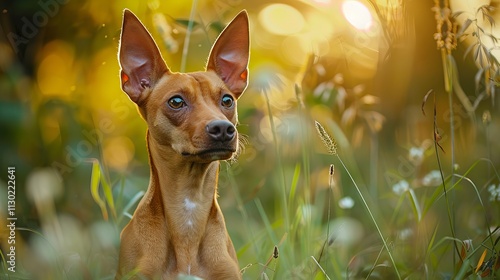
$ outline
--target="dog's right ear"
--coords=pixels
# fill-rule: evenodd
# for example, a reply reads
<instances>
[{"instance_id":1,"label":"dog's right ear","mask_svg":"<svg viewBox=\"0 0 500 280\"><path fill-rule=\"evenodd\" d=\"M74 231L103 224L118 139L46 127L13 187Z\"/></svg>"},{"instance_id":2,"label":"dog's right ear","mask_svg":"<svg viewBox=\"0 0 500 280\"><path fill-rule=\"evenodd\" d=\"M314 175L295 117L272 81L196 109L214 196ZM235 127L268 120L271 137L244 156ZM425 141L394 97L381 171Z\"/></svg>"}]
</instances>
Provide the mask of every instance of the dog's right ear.
<instances>
[{"instance_id":1,"label":"dog's right ear","mask_svg":"<svg viewBox=\"0 0 500 280\"><path fill-rule=\"evenodd\" d=\"M249 33L249 22L247 12L244 10L237 15L226 27L219 36L211 50L206 69L215 71L237 98L241 95L247 86L248 82L248 73L249 51L250 44Z\"/></svg>"},{"instance_id":2,"label":"dog's right ear","mask_svg":"<svg viewBox=\"0 0 500 280\"><path fill-rule=\"evenodd\" d=\"M120 39L119 55L119 61L121 68L121 80L122 90L127 93L131 100L137 103L143 98L142 94L146 88L152 87L164 73L169 72L169 70L163 59L159 50L155 42L148 31L136 16L130 10L125 9L123 15L123 21Z\"/></svg>"}]
</instances>

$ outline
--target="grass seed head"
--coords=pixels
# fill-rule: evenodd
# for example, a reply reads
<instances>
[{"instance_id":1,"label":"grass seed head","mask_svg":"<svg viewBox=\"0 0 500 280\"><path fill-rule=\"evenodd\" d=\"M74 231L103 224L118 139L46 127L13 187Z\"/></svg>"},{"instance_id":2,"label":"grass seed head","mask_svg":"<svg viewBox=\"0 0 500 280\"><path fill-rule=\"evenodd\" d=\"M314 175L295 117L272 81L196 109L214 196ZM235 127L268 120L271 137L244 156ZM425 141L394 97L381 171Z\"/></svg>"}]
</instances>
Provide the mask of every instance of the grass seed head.
<instances>
[{"instance_id":1,"label":"grass seed head","mask_svg":"<svg viewBox=\"0 0 500 280\"><path fill-rule=\"evenodd\" d=\"M333 155L337 155L337 145L336 143L330 136L319 122L315 121L315 124L318 134L326 147L327 147L328 151L329 154Z\"/></svg>"}]
</instances>

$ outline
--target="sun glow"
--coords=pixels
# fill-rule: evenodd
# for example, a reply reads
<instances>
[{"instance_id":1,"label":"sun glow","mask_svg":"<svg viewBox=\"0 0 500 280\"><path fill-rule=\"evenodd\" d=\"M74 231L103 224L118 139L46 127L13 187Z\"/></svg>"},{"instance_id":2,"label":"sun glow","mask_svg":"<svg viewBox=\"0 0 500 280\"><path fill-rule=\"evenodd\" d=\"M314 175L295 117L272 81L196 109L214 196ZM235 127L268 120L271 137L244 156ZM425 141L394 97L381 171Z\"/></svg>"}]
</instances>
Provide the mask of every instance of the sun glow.
<instances>
[{"instance_id":1,"label":"sun glow","mask_svg":"<svg viewBox=\"0 0 500 280\"><path fill-rule=\"evenodd\" d=\"M299 32L304 28L305 22L304 18L299 10L289 5L283 4L277 3L279 4L271 4L262 9L259 15L259 20L263 27L268 31L274 34L281 35L288 35L295 34Z\"/></svg>"},{"instance_id":2,"label":"sun glow","mask_svg":"<svg viewBox=\"0 0 500 280\"><path fill-rule=\"evenodd\" d=\"M372 15L367 7L362 3L358 1L352 0L348 0L343 2L342 7L342 11L348 22L356 28L360 30L368 30L373 24L373 19Z\"/></svg>"}]
</instances>

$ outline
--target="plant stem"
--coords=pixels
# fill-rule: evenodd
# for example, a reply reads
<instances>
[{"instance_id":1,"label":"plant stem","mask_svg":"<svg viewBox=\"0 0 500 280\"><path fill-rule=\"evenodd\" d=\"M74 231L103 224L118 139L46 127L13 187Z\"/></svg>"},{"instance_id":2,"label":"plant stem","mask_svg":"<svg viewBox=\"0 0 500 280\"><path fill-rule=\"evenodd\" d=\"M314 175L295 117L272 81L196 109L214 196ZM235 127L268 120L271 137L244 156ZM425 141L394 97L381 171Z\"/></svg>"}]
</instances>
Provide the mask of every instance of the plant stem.
<instances>
[{"instance_id":1,"label":"plant stem","mask_svg":"<svg viewBox=\"0 0 500 280\"><path fill-rule=\"evenodd\" d=\"M370 164L370 188L373 199L378 199L377 179L377 175L378 167L377 169L378 155L378 137L377 133L373 132L371 134L370 141L371 145L370 152L371 153L370 158L371 163Z\"/></svg>"},{"instance_id":2,"label":"plant stem","mask_svg":"<svg viewBox=\"0 0 500 280\"><path fill-rule=\"evenodd\" d=\"M190 12L190 16L188 24L182 53L180 72L185 72L186 65L189 46L190 40L190 36L192 32L193 25L193 21L197 5L197 0L193 0L192 3L191 11Z\"/></svg>"},{"instance_id":3,"label":"plant stem","mask_svg":"<svg viewBox=\"0 0 500 280\"><path fill-rule=\"evenodd\" d=\"M398 279L401 279L401 276L396 265L394 258L392 255L391 251L383 234L379 226L364 197L354 179L341 159L338 154L336 155L343 167L346 171L354 185L356 189L359 194L362 201L370 217L373 222L380 237L382 241L390 259L396 273Z\"/></svg>"},{"instance_id":4,"label":"plant stem","mask_svg":"<svg viewBox=\"0 0 500 280\"><path fill-rule=\"evenodd\" d=\"M286 185L286 183L283 165L282 165L280 152L274 120L268 95L266 91L262 91L265 97L270 124L273 137L273 140L278 167L281 173L280 180L280 184L282 188L282 194L283 204L282 208L283 214L285 218L285 230L288 234L290 226L288 208Z\"/></svg>"},{"instance_id":5,"label":"plant stem","mask_svg":"<svg viewBox=\"0 0 500 280\"><path fill-rule=\"evenodd\" d=\"M451 186L453 186L455 181L454 174L455 163L454 144L455 140L454 129L455 129L454 124L453 97L452 99L453 89L453 68L451 64L451 55L447 53L445 49L441 49L441 53L445 80L445 90L448 96L449 108L450 114L451 158ZM455 225L454 217L453 212L454 212L453 197L451 204L448 198L446 186L442 172L441 166L438 153L437 147L437 143L435 143L436 149L436 154L440 168L442 178L446 204L447 208L449 222L452 235L453 239L456 240ZM434 125L435 132L437 128L436 112L434 112L435 123ZM453 254L453 264L457 263L456 262L456 256L457 255ZM459 254L458 248L456 242L454 242L455 249ZM437 141L435 138L435 142Z\"/></svg>"}]
</instances>

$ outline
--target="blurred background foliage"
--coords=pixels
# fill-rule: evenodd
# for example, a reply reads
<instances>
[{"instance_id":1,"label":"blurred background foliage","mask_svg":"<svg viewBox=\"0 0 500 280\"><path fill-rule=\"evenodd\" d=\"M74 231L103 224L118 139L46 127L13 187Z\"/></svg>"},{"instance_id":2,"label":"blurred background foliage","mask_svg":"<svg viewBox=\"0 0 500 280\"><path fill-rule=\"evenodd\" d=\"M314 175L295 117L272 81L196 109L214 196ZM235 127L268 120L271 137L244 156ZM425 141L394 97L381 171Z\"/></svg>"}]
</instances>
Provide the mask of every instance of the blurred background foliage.
<instances>
[{"instance_id":1,"label":"blurred background foliage","mask_svg":"<svg viewBox=\"0 0 500 280\"><path fill-rule=\"evenodd\" d=\"M149 170L145 142L146 123L139 116L134 105L120 89L117 57L122 11L127 7L137 14L155 38L169 67L174 71L202 71L212 43L231 18L244 8L249 12L251 29L250 85L239 101L239 131L246 139L245 149L236 162L222 164L219 200L246 279L349 279L446 278L455 275L493 277L498 255L500 134L496 91L498 83L497 41L498 27L492 23L499 18L496 1L336 0L269 1L215 0L171 1L24 0L0 2L0 145L1 159L0 242L3 258L7 252L6 199L7 166L16 166L17 273L8 273L5 258L1 270L6 279L112 279L116 268L119 233L129 219L149 181ZM333 137L346 168L330 155L317 135L313 121L319 121ZM435 93L437 129L433 127L432 98L421 104L429 89ZM443 172L450 192L449 203L444 202L439 169ZM439 167L434 146L435 132L442 148ZM383 241L388 242L396 263L391 263ZM375 219L370 218L360 198L366 199ZM381 226L385 241L375 232L374 224ZM329 175L330 163L336 169Z\"/></svg>"}]
</instances>

